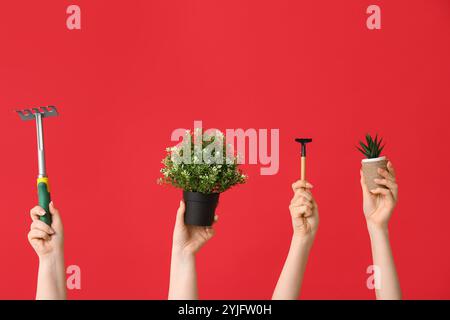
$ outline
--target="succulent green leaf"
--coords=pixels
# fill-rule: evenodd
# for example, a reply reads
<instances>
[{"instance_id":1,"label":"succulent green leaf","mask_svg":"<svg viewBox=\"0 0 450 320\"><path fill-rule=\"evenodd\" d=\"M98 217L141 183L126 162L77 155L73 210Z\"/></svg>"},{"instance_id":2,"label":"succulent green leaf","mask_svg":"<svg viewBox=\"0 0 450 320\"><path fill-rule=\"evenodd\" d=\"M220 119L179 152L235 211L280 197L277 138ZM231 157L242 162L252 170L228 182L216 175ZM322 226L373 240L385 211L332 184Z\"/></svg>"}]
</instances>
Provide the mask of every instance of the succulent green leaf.
<instances>
[{"instance_id":1,"label":"succulent green leaf","mask_svg":"<svg viewBox=\"0 0 450 320\"><path fill-rule=\"evenodd\" d=\"M366 140L366 144L360 141L359 144L361 148L357 147L357 149L361 152L368 158L375 158L379 157L384 147L384 145L382 145L383 139L383 138L378 136L378 134L377 133L373 139L370 134L366 134L365 139Z\"/></svg>"},{"instance_id":2,"label":"succulent green leaf","mask_svg":"<svg viewBox=\"0 0 450 320\"><path fill-rule=\"evenodd\" d=\"M369 149L364 143L360 142L359 141L360 145L364 151L365 155L366 154L370 152Z\"/></svg>"},{"instance_id":3,"label":"succulent green leaf","mask_svg":"<svg viewBox=\"0 0 450 320\"><path fill-rule=\"evenodd\" d=\"M365 156L367 156L367 153L365 151L358 147L355 147Z\"/></svg>"}]
</instances>

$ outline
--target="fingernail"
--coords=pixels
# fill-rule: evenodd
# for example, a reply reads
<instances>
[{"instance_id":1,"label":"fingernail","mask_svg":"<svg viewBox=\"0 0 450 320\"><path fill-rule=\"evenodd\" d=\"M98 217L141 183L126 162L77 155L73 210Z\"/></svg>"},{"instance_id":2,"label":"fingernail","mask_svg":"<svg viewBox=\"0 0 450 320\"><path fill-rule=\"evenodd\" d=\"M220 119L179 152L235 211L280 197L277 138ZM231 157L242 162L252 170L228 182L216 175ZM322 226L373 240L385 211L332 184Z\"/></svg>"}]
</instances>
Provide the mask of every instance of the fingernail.
<instances>
[{"instance_id":1,"label":"fingernail","mask_svg":"<svg viewBox=\"0 0 450 320\"><path fill-rule=\"evenodd\" d=\"M50 227L50 232L51 234L55 234L56 233L53 229L53 228Z\"/></svg>"}]
</instances>

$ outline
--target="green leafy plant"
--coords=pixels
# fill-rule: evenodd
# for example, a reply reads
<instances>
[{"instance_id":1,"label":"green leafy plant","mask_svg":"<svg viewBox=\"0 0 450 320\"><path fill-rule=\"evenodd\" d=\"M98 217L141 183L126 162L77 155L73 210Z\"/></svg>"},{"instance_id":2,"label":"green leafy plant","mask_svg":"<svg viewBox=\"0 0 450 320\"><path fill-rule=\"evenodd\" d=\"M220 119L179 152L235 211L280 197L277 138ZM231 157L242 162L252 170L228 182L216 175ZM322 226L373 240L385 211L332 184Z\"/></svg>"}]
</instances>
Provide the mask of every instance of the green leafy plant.
<instances>
[{"instance_id":1,"label":"green leafy plant","mask_svg":"<svg viewBox=\"0 0 450 320\"><path fill-rule=\"evenodd\" d=\"M206 140L201 130L193 133L187 130L183 140L178 146L166 149L167 153L166 157L162 161L164 167L160 170L162 177L158 179L158 183L163 184L168 184L186 191L198 192L206 194L223 192L236 185L246 183L247 177L239 168L237 157L231 154L223 140L223 135L219 130L213 135L209 135Z\"/></svg>"},{"instance_id":2,"label":"green leafy plant","mask_svg":"<svg viewBox=\"0 0 450 320\"><path fill-rule=\"evenodd\" d=\"M357 148L366 158L370 159L379 157L385 145L384 144L382 145L383 138L378 139L378 135L376 135L374 140L370 134L366 134L366 141L365 145L361 140L359 143L361 147L362 148L358 147Z\"/></svg>"}]
</instances>

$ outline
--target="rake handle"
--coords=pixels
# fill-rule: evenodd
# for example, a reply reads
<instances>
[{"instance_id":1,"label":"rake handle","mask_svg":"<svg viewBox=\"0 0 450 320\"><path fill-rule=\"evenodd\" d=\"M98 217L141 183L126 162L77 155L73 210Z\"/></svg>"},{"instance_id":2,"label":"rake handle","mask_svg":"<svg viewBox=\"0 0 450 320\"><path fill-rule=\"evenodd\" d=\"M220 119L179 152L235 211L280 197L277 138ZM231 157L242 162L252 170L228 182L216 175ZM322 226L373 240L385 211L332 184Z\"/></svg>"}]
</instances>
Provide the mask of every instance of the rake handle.
<instances>
[{"instance_id":1,"label":"rake handle","mask_svg":"<svg viewBox=\"0 0 450 320\"><path fill-rule=\"evenodd\" d=\"M306 180L306 158L307 157L303 156L301 158L301 180L304 181Z\"/></svg>"},{"instance_id":2,"label":"rake handle","mask_svg":"<svg viewBox=\"0 0 450 320\"><path fill-rule=\"evenodd\" d=\"M38 178L37 182L38 196L38 202L40 207L46 211L45 215L41 216L40 215L40 220L44 222L48 225L51 226L52 222L52 218L51 216L49 207L51 200L50 190L49 189L48 178L44 177L46 178Z\"/></svg>"}]
</instances>

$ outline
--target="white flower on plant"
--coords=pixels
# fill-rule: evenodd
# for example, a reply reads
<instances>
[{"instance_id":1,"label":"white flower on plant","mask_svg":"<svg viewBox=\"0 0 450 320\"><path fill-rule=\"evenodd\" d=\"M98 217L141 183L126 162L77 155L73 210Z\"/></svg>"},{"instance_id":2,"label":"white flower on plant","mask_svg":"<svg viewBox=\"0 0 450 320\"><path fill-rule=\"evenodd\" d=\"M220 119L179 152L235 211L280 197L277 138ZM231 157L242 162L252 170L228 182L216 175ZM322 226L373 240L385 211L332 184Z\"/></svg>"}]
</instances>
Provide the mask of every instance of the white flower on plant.
<instances>
[{"instance_id":1,"label":"white flower on plant","mask_svg":"<svg viewBox=\"0 0 450 320\"><path fill-rule=\"evenodd\" d=\"M184 169L181 173L183 176L188 177L189 176L189 172L185 170Z\"/></svg>"}]
</instances>

